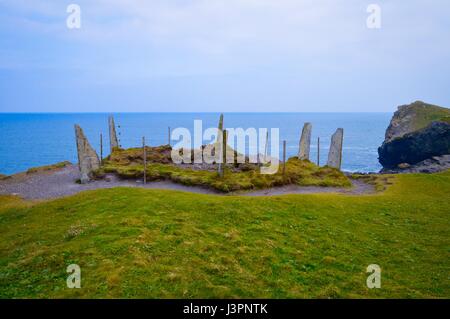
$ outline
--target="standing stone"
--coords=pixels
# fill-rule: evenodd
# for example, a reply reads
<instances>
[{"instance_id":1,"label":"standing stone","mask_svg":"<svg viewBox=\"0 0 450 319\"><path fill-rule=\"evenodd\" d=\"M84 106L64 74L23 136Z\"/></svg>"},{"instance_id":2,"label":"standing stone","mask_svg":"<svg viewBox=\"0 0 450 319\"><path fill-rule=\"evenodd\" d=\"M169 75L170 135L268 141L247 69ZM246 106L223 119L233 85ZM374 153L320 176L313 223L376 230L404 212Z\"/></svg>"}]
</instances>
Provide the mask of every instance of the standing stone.
<instances>
[{"instance_id":1,"label":"standing stone","mask_svg":"<svg viewBox=\"0 0 450 319\"><path fill-rule=\"evenodd\" d=\"M327 166L336 168L340 170L341 168L342 161L342 157L343 137L344 131L342 128L338 128L336 132L333 135L331 139L331 143L329 152Z\"/></svg>"},{"instance_id":2,"label":"standing stone","mask_svg":"<svg viewBox=\"0 0 450 319\"><path fill-rule=\"evenodd\" d=\"M110 150L112 154L114 148L118 148L119 146L116 131L114 120L113 116L110 116L109 119L109 126L110 144Z\"/></svg>"},{"instance_id":3,"label":"standing stone","mask_svg":"<svg viewBox=\"0 0 450 319\"><path fill-rule=\"evenodd\" d=\"M218 127L217 128L218 132L217 133L216 145L218 143L222 143L222 137L221 132L223 132L223 114L220 114L219 123Z\"/></svg>"},{"instance_id":4,"label":"standing stone","mask_svg":"<svg viewBox=\"0 0 450 319\"><path fill-rule=\"evenodd\" d=\"M82 184L88 183L92 176L92 172L100 168L100 162L99 158L97 154L90 144L79 125L75 125L75 131L77 147L79 167L81 175L80 180Z\"/></svg>"},{"instance_id":5,"label":"standing stone","mask_svg":"<svg viewBox=\"0 0 450 319\"><path fill-rule=\"evenodd\" d=\"M218 128L220 131L223 131L223 125L224 117L222 113L220 116Z\"/></svg>"},{"instance_id":6,"label":"standing stone","mask_svg":"<svg viewBox=\"0 0 450 319\"><path fill-rule=\"evenodd\" d=\"M305 123L303 128L301 137L299 145L299 149L298 158L301 160L309 160L310 153L310 149L311 137L312 127L311 123Z\"/></svg>"},{"instance_id":7,"label":"standing stone","mask_svg":"<svg viewBox=\"0 0 450 319\"><path fill-rule=\"evenodd\" d=\"M218 135L216 141L216 143L222 143L221 137L221 135L222 137L221 132L223 132L223 125L224 117L222 113L220 116L218 127Z\"/></svg>"}]
</instances>

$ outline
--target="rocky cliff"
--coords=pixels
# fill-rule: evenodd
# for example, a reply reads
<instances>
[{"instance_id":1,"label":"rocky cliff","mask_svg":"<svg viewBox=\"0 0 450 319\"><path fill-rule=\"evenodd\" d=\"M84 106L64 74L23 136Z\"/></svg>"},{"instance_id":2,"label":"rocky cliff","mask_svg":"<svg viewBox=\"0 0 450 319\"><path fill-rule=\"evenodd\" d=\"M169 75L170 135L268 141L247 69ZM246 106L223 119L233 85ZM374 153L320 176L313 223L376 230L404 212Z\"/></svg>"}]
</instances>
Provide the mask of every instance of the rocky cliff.
<instances>
[{"instance_id":1,"label":"rocky cliff","mask_svg":"<svg viewBox=\"0 0 450 319\"><path fill-rule=\"evenodd\" d=\"M400 171L409 169L411 171L411 166L420 163L429 163L428 159L438 156L450 154L450 109L437 106L418 101L408 105L400 106L395 113L387 130L384 143L378 150L380 163L383 165L384 169L391 171L396 170Z\"/></svg>"}]
</instances>

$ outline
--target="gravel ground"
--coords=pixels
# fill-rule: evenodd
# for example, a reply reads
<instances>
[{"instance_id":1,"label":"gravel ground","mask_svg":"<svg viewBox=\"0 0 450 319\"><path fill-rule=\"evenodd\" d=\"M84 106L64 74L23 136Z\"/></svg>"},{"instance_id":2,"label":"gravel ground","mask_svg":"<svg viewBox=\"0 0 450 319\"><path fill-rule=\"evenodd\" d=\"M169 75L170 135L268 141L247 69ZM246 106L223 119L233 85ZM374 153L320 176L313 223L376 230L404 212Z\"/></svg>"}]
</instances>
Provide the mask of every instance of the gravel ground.
<instances>
[{"instance_id":1,"label":"gravel ground","mask_svg":"<svg viewBox=\"0 0 450 319\"><path fill-rule=\"evenodd\" d=\"M193 193L225 195L258 196L269 196L289 194L333 193L357 194L366 194L375 192L373 186L360 181L353 181L354 187L350 189L342 188L310 187L303 187L292 185L263 190L259 190L233 194L224 194L213 190L200 187L186 186L167 181L151 182L144 185L142 181L126 180L121 180L110 174L106 180L95 181L82 185L75 182L79 177L78 167L75 165L71 165L64 168L54 171L29 174L20 174L14 175L10 178L0 181L0 195L14 195L19 196L25 199L34 200L53 199L72 195L86 190L103 189L117 187L144 187L150 189L163 189L184 191Z\"/></svg>"}]
</instances>

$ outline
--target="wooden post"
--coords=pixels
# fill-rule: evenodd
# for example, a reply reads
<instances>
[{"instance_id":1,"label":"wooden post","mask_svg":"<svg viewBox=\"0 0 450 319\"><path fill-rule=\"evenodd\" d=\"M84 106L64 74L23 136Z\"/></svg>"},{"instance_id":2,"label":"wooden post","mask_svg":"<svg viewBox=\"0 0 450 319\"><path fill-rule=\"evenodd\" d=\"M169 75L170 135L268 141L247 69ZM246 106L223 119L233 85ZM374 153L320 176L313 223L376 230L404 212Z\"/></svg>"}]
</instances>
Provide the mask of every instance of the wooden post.
<instances>
[{"instance_id":1,"label":"wooden post","mask_svg":"<svg viewBox=\"0 0 450 319\"><path fill-rule=\"evenodd\" d=\"M100 166L102 166L103 162L103 142L102 133L100 133Z\"/></svg>"},{"instance_id":2,"label":"wooden post","mask_svg":"<svg viewBox=\"0 0 450 319\"><path fill-rule=\"evenodd\" d=\"M144 172L143 179L145 185L147 181L146 178L146 174L147 162L146 155L147 157L146 148L145 137L142 138L143 148L143 156L144 168Z\"/></svg>"},{"instance_id":3,"label":"wooden post","mask_svg":"<svg viewBox=\"0 0 450 319\"><path fill-rule=\"evenodd\" d=\"M168 145L171 146L171 129L169 125L168 130Z\"/></svg>"},{"instance_id":4,"label":"wooden post","mask_svg":"<svg viewBox=\"0 0 450 319\"><path fill-rule=\"evenodd\" d=\"M317 144L317 166L320 166L320 137L318 137Z\"/></svg>"},{"instance_id":5,"label":"wooden post","mask_svg":"<svg viewBox=\"0 0 450 319\"><path fill-rule=\"evenodd\" d=\"M283 178L285 177L286 171L286 140L284 140L283 143Z\"/></svg>"}]
</instances>

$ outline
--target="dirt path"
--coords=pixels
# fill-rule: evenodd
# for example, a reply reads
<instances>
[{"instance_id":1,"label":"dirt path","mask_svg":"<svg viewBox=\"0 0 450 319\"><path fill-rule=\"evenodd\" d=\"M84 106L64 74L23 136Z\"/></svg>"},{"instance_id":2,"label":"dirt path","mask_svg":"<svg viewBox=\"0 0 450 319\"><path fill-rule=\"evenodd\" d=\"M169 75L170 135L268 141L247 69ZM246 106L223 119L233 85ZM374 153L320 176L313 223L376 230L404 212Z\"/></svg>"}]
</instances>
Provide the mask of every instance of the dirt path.
<instances>
[{"instance_id":1,"label":"dirt path","mask_svg":"<svg viewBox=\"0 0 450 319\"><path fill-rule=\"evenodd\" d=\"M342 188L318 187L304 187L292 185L263 190L226 194L205 188L193 186L186 186L169 181L152 182L145 185L141 181L129 180L121 180L111 174L107 180L95 181L82 185L74 182L80 177L77 165L71 165L61 169L49 172L43 172L31 174L19 174L5 180L0 180L0 195L14 195L31 200L52 199L72 195L87 190L102 189L118 187L141 187L151 189L159 189L176 190L202 194L213 194L227 196L233 195L248 196L268 196L292 194L333 193L355 194L354 195L374 193L373 185L369 185L361 181L353 181L354 187L350 189Z\"/></svg>"}]
</instances>

